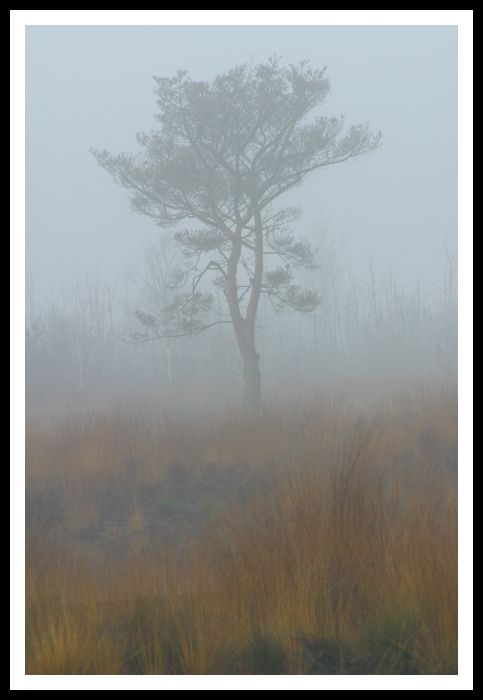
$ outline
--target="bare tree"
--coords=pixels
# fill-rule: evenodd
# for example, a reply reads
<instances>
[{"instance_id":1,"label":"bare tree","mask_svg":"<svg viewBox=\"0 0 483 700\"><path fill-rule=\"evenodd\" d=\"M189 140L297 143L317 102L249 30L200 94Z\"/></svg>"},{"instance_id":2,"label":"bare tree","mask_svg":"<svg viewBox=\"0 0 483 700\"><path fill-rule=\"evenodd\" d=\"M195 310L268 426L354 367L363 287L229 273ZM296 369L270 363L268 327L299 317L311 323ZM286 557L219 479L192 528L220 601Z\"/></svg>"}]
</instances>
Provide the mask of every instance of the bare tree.
<instances>
[{"instance_id":1,"label":"bare tree","mask_svg":"<svg viewBox=\"0 0 483 700\"><path fill-rule=\"evenodd\" d=\"M261 295L266 295L275 309L289 308L302 312L312 311L319 303L318 295L294 283L294 268L313 268L315 252L306 240L296 238L287 228L299 212L294 208L274 209L274 203L279 197L299 184L311 173L324 167L346 161L376 148L381 142L380 133L372 134L367 123L344 130L343 118L316 116L310 123L305 117L325 100L330 86L324 70L313 70L306 61L283 68L275 56L266 63L253 66L241 65L219 76L211 83L192 81L184 70L170 78L155 78L160 130L137 134L137 139L144 151L138 155L112 155L105 151L92 150L99 164L130 192L132 209L150 217L161 227L173 227L188 220L195 220L203 227L176 232L175 237L185 256L186 266L175 271L172 284L180 290L174 300L159 316L144 319L144 332L137 337L140 342L168 336L192 335L224 322L232 325L244 366L245 406L257 414L261 401L261 377L256 342L255 323ZM208 277L225 294L227 315L213 318L213 294L207 291L203 281ZM268 255L277 261L268 267Z\"/></svg>"}]
</instances>

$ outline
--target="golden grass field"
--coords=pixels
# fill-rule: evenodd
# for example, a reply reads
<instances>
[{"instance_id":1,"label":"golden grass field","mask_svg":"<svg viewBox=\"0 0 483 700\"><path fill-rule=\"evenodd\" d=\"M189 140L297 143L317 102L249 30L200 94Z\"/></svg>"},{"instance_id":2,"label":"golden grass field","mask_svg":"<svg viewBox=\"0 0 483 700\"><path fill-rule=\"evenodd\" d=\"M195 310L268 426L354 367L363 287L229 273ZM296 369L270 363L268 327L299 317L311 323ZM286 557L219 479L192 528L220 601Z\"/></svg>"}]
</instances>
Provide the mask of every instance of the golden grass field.
<instances>
[{"instance_id":1,"label":"golden grass field","mask_svg":"<svg viewBox=\"0 0 483 700\"><path fill-rule=\"evenodd\" d=\"M455 388L394 395L361 410L344 401L315 400L284 407L267 404L262 419L256 424L229 410L222 416L177 419L116 410L67 416L46 426L29 420L26 433L27 520L26 635L26 673L40 674L457 674L457 404Z\"/></svg>"}]
</instances>

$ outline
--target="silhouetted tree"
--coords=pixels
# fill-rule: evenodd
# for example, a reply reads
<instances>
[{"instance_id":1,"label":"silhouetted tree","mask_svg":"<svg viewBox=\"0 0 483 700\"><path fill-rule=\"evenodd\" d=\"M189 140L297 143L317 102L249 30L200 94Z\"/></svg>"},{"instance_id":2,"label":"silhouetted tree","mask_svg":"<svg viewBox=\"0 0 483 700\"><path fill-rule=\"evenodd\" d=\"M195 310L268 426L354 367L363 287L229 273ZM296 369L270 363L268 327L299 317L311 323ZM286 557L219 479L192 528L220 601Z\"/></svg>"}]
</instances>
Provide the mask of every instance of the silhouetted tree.
<instances>
[{"instance_id":1,"label":"silhouetted tree","mask_svg":"<svg viewBox=\"0 0 483 700\"><path fill-rule=\"evenodd\" d=\"M286 227L299 214L295 208L274 209L274 203L279 197L302 182L309 174L324 167L346 161L376 148L380 142L380 134L372 134L367 124L354 126L345 131L342 118L319 116L308 122L307 115L324 101L330 88L324 70L314 70L305 62L283 68L276 57L256 66L238 66L214 79L212 83L192 81L184 70L169 78L155 78L160 129L136 135L143 152L138 155L112 155L105 151L92 150L99 164L130 192L133 210L150 217L161 227L173 227L188 220L196 220L202 227L179 231L174 235L185 256L186 265L173 271L172 286L178 290L170 304L155 317L137 315L145 330L136 337L141 342L167 336L192 335L221 323L232 324L244 367L245 406L257 414L261 401L261 377L256 342L255 323L261 295L266 295L276 311L289 308L302 312L312 311L320 302L316 294L294 283L294 268L315 268L315 252L307 241L295 237ZM201 281L208 277L226 296L227 314L220 318L211 316L214 298ZM279 261L269 267L268 255Z\"/></svg>"}]
</instances>

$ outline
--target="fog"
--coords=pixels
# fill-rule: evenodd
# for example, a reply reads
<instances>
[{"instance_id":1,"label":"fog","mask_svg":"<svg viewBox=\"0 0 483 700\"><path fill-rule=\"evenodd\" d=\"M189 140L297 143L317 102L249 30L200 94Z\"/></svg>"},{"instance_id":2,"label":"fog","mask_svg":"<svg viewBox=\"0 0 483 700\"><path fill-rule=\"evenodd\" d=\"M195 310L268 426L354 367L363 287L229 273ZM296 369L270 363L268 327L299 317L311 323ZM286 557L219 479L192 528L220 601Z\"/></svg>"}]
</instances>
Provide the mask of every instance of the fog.
<instances>
[{"instance_id":1,"label":"fog","mask_svg":"<svg viewBox=\"0 0 483 700\"><path fill-rule=\"evenodd\" d=\"M390 675L458 674L457 477L458 438L457 363L457 27L128 27L34 27L26 31L26 646L26 673L37 675Z\"/></svg>"},{"instance_id":2,"label":"fog","mask_svg":"<svg viewBox=\"0 0 483 700\"><path fill-rule=\"evenodd\" d=\"M283 376L287 383L349 381L353 388L361 380L375 384L409 375L415 378L456 370L457 126L457 29L447 27L28 27L27 32L26 270L28 293L28 386L34 396L57 400L90 396L90 389L105 399L170 386L170 401L201 383L215 386L223 380L225 396L238 394L241 366L231 328L218 327L188 338L132 346L132 337L139 329L135 311L156 313L161 300L153 297L153 260L157 260L158 274L170 274L168 260L178 263L180 256L173 234L185 224L166 230L130 209L128 194L97 163L90 150L137 153L136 133L156 128L153 76L170 77L183 68L194 81L209 81L237 65L263 63L276 54L284 65L307 59L314 69L326 67L331 89L316 114L343 116L346 125L369 122L371 130L382 132L382 144L372 152L315 172L279 198L283 206L300 206L301 216L291 225L295 235L307 238L314 246L318 268L297 276L320 296L320 304L310 313L275 313L262 302L257 317L257 342L263 377L275 386ZM222 298L217 300L219 315L224 313Z\"/></svg>"},{"instance_id":3,"label":"fog","mask_svg":"<svg viewBox=\"0 0 483 700\"><path fill-rule=\"evenodd\" d=\"M443 27L30 27L27 31L27 276L39 297L55 297L88 274L113 283L125 270L141 264L144 244L160 234L152 222L130 211L124 192L101 170L89 152L90 146L115 152L137 152L136 132L156 127L152 76L171 76L182 67L196 80L210 80L239 63L264 61L276 52L288 63L308 58L316 69L325 67L332 86L322 110L329 116L344 114L348 124L370 121L372 128L383 132L383 148L361 159L313 174L301 187L287 194L291 203L302 207L303 216L298 223L309 236L322 224L334 241L344 241L346 252L358 272L366 272L368 259L379 269L391 269L396 280L413 288L418 279L424 291L433 294L440 283L444 247L456 248L457 200L457 28Z\"/></svg>"},{"instance_id":4,"label":"fog","mask_svg":"<svg viewBox=\"0 0 483 700\"><path fill-rule=\"evenodd\" d=\"M28 408L64 405L65 401L88 406L128 397L156 396L172 409L181 399L185 410L202 397L212 406L214 396L235 399L240 391L242 365L231 328L221 326L176 339L137 344L132 340L141 329L137 313L156 314L167 300L168 277L182 257L174 237L186 222L165 230L130 208L128 194L97 163L90 150L139 153L136 133L157 128L153 76L170 77L183 68L193 80L208 82L237 65L263 63L276 54L282 66L307 60L314 70L326 67L331 89L314 115L344 117L345 126L369 122L372 132L382 132L382 142L373 151L317 171L280 196L281 205L299 207L301 213L290 229L312 243L318 268L296 275L321 301L309 314L289 309L278 315L262 301L257 315L256 340L267 397L300 395L315 382L335 386L363 387L362 392L396 382L442 377L456 371L457 124L457 29L450 27L31 27L27 28L26 158L27 381ZM224 296L218 293L214 318L225 318Z\"/></svg>"}]
</instances>

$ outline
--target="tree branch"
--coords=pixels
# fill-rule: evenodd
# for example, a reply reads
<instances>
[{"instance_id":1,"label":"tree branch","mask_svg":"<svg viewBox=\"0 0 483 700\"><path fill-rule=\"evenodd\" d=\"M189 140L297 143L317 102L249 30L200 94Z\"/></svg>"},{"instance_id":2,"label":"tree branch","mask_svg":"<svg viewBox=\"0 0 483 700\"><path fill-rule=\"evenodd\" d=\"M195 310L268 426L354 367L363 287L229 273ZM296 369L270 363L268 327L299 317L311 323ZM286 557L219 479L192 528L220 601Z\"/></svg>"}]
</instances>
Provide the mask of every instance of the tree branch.
<instances>
[{"instance_id":1,"label":"tree branch","mask_svg":"<svg viewBox=\"0 0 483 700\"><path fill-rule=\"evenodd\" d=\"M131 340L115 335L116 338L122 342L129 344L139 345L161 339L187 337L196 335L214 326L222 324L228 324L232 325L232 320L218 320L192 331L180 333L174 333L158 334L154 336L144 337L135 337ZM131 337L134 335L139 335L137 334L132 334Z\"/></svg>"}]
</instances>

